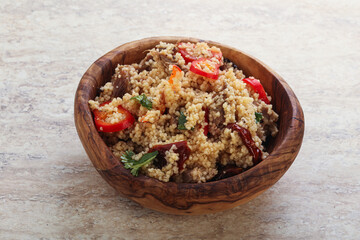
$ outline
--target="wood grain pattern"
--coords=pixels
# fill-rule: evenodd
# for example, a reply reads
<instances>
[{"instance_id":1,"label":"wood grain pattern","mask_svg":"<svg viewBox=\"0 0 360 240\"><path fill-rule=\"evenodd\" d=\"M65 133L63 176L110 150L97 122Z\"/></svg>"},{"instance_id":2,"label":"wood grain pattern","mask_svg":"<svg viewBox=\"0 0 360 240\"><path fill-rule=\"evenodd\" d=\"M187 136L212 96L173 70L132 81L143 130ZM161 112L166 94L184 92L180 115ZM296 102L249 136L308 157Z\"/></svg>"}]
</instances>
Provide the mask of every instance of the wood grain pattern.
<instances>
[{"instance_id":1,"label":"wood grain pattern","mask_svg":"<svg viewBox=\"0 0 360 240\"><path fill-rule=\"evenodd\" d=\"M279 134L268 143L268 151L270 155L263 161L251 169L233 177L213 182L199 184L181 183L166 183L144 176L135 177L130 174L117 159L103 141L97 131L94 125L91 112L87 101L95 98L98 88L110 80L117 64L128 64L140 61L145 55L144 51L153 47L161 41L169 42L186 41L196 42L201 40L192 38L176 37L156 37L139 40L122 45L111 51L93 63L83 76L80 82L76 93L74 114L77 131L83 145L94 166L104 179L120 193L146 207L162 212L174 214L186 214L190 215L210 213L225 210L247 202L254 198L276 183L292 164L300 148L304 132L304 118L302 109L294 93L284 80L267 66L258 60L234 48L210 41L205 41L222 49L223 55L235 63L248 76L253 76L261 80L265 89L272 97L272 103L279 116Z\"/></svg>"}]
</instances>

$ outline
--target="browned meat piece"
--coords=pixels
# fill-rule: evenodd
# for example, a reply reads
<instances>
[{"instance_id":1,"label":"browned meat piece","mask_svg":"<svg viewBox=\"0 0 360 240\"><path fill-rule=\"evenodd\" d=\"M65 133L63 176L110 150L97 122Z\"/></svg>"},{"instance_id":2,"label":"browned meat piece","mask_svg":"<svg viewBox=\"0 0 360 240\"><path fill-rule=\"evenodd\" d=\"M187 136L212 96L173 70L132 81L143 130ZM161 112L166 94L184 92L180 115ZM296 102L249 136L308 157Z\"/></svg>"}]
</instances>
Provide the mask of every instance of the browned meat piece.
<instances>
[{"instance_id":1,"label":"browned meat piece","mask_svg":"<svg viewBox=\"0 0 360 240\"><path fill-rule=\"evenodd\" d=\"M222 70L223 71L228 69L232 67L235 69L239 68L236 66L238 65L235 65L232 61L227 58L224 58L224 60L223 65L220 66L220 70Z\"/></svg>"},{"instance_id":2,"label":"browned meat piece","mask_svg":"<svg viewBox=\"0 0 360 240\"><path fill-rule=\"evenodd\" d=\"M217 126L213 124L209 124L209 134L210 132L211 136L215 137L216 136L220 136L222 132L221 128L220 128Z\"/></svg>"},{"instance_id":3,"label":"browned meat piece","mask_svg":"<svg viewBox=\"0 0 360 240\"><path fill-rule=\"evenodd\" d=\"M153 59L153 57L149 52L144 59L139 63L139 68L137 69L139 73L145 70L150 71L150 66L146 65L145 62L150 61L148 60Z\"/></svg>"},{"instance_id":4,"label":"browned meat piece","mask_svg":"<svg viewBox=\"0 0 360 240\"><path fill-rule=\"evenodd\" d=\"M172 58L169 58L169 57L162 54L159 54L161 62L162 63L164 67L169 68L169 65L176 65L177 63L174 59L174 55L172 55Z\"/></svg>"},{"instance_id":5,"label":"browned meat piece","mask_svg":"<svg viewBox=\"0 0 360 240\"><path fill-rule=\"evenodd\" d=\"M191 175L191 170L185 169L182 173L178 175L172 176L172 181L180 183L180 182L183 183L189 183L193 182L193 179Z\"/></svg>"},{"instance_id":6,"label":"browned meat piece","mask_svg":"<svg viewBox=\"0 0 360 240\"><path fill-rule=\"evenodd\" d=\"M176 65L177 63L174 59L174 58L173 54L171 58L166 55L162 54L157 51L150 51L146 56L139 64L138 72L144 71L145 70L150 71L150 66L149 66L144 63L148 61L151 59L160 63L163 67L166 72L170 74L169 69L169 65Z\"/></svg>"},{"instance_id":7,"label":"browned meat piece","mask_svg":"<svg viewBox=\"0 0 360 240\"><path fill-rule=\"evenodd\" d=\"M109 133L103 132L99 132L100 135L104 141L108 146L112 146L116 144L119 140L116 135L116 133Z\"/></svg>"},{"instance_id":8,"label":"browned meat piece","mask_svg":"<svg viewBox=\"0 0 360 240\"><path fill-rule=\"evenodd\" d=\"M130 74L127 68L121 68L120 71L120 77L116 76L112 79L113 89L112 98L122 97L123 95L129 91L129 86Z\"/></svg>"},{"instance_id":9,"label":"browned meat piece","mask_svg":"<svg viewBox=\"0 0 360 240\"><path fill-rule=\"evenodd\" d=\"M211 117L214 116L210 114L209 125L209 133L214 137L220 136L221 132L222 134L222 130L225 126L222 124L225 122L225 118L224 116L225 114L222 105L220 105L215 108L216 109L210 109L210 113L211 111L215 112L219 112L221 116L217 116L213 118Z\"/></svg>"},{"instance_id":10,"label":"browned meat piece","mask_svg":"<svg viewBox=\"0 0 360 240\"><path fill-rule=\"evenodd\" d=\"M169 66L172 65L177 65L177 63L173 54L172 53L171 57L168 56L163 54L156 51L153 51L152 53L154 57L154 60L160 63L163 67L165 71L169 74L171 74L170 69L169 71Z\"/></svg>"},{"instance_id":11,"label":"browned meat piece","mask_svg":"<svg viewBox=\"0 0 360 240\"><path fill-rule=\"evenodd\" d=\"M234 176L243 172L245 170L241 168L236 166L237 165L228 165L226 166L218 166L218 174L211 179L210 181L215 181L230 177Z\"/></svg>"}]
</instances>

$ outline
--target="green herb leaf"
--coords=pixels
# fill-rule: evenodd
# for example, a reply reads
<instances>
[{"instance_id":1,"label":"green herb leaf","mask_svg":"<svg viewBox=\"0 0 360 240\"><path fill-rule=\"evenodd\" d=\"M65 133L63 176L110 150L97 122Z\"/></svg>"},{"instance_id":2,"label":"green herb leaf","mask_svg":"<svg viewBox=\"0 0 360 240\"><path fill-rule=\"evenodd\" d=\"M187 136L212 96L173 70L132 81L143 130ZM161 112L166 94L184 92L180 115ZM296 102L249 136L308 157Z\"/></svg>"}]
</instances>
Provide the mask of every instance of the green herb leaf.
<instances>
[{"instance_id":1,"label":"green herb leaf","mask_svg":"<svg viewBox=\"0 0 360 240\"><path fill-rule=\"evenodd\" d=\"M178 129L181 130L187 130L187 127L186 129L185 124L187 121L186 117L182 111L180 111L180 115L178 119Z\"/></svg>"},{"instance_id":2,"label":"green herb leaf","mask_svg":"<svg viewBox=\"0 0 360 240\"><path fill-rule=\"evenodd\" d=\"M139 95L131 98L130 100L134 99L138 101L141 105L150 110L151 108L152 110L152 104L151 99L150 101L148 97L147 99L147 97L144 93L141 95Z\"/></svg>"},{"instance_id":3,"label":"green herb leaf","mask_svg":"<svg viewBox=\"0 0 360 240\"><path fill-rule=\"evenodd\" d=\"M255 112L255 117L256 123L258 123L262 120L263 116L262 113Z\"/></svg>"},{"instance_id":4,"label":"green herb leaf","mask_svg":"<svg viewBox=\"0 0 360 240\"><path fill-rule=\"evenodd\" d=\"M149 163L153 160L154 160L158 153L158 151L156 151L149 153L144 154L141 158L137 161L131 158L135 155L134 152L130 151L126 151L125 154L124 154L120 157L122 162L124 163L124 167L127 169L131 169L131 174L135 176L138 176L139 171L141 167Z\"/></svg>"},{"instance_id":5,"label":"green herb leaf","mask_svg":"<svg viewBox=\"0 0 360 240\"><path fill-rule=\"evenodd\" d=\"M131 151L126 151L125 154L124 154L120 157L122 162L124 163L124 167L127 169L129 169L133 167L134 160L132 158L134 154L135 156L135 153Z\"/></svg>"}]
</instances>

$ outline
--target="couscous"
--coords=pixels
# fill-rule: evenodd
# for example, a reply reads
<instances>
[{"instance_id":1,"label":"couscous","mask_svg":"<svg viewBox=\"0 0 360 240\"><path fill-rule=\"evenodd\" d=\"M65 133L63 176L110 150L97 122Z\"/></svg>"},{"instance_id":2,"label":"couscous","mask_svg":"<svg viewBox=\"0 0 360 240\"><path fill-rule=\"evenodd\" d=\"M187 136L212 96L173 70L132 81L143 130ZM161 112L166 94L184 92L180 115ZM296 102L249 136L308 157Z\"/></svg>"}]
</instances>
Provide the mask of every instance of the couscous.
<instances>
[{"instance_id":1,"label":"couscous","mask_svg":"<svg viewBox=\"0 0 360 240\"><path fill-rule=\"evenodd\" d=\"M111 80L101 87L99 96L89 102L97 129L114 154L135 177L141 174L166 182L170 181L199 183L221 179L237 174L255 165L268 156L263 144L268 136L275 136L278 131L276 124L278 116L272 108L271 97L267 95L259 80L252 77L246 77L241 70L229 60L223 57L220 49L204 42L192 43L181 42L176 44L160 42L155 48L148 50L142 62L129 65L118 65Z\"/></svg>"}]
</instances>

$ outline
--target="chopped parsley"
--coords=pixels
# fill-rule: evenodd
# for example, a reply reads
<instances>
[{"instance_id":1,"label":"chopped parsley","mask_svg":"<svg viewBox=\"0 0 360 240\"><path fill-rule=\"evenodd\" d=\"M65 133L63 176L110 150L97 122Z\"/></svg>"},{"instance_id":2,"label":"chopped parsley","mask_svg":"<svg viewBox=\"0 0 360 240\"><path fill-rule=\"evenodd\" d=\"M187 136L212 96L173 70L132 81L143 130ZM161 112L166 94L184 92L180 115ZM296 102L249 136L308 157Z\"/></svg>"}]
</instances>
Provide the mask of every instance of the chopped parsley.
<instances>
[{"instance_id":1,"label":"chopped parsley","mask_svg":"<svg viewBox=\"0 0 360 240\"><path fill-rule=\"evenodd\" d=\"M121 162L123 162L126 169L131 169L131 174L135 176L138 176L139 171L141 167L149 163L153 160L154 160L158 153L158 151L156 151L149 153L144 154L138 161L133 159L132 157L136 154L135 153L131 151L127 151L119 158L121 158Z\"/></svg>"},{"instance_id":2,"label":"chopped parsley","mask_svg":"<svg viewBox=\"0 0 360 240\"><path fill-rule=\"evenodd\" d=\"M255 117L256 123L262 122L261 121L263 117L262 113L255 112Z\"/></svg>"},{"instance_id":3,"label":"chopped parsley","mask_svg":"<svg viewBox=\"0 0 360 240\"><path fill-rule=\"evenodd\" d=\"M178 129L181 130L187 130L187 127L186 129L185 124L187 121L186 117L182 111L180 111L180 115L178 119Z\"/></svg>"},{"instance_id":4,"label":"chopped parsley","mask_svg":"<svg viewBox=\"0 0 360 240\"><path fill-rule=\"evenodd\" d=\"M152 103L150 99L143 93L142 95L135 96L130 99L130 100L134 99L138 101L141 105L150 110L151 108L152 110Z\"/></svg>"}]
</instances>

